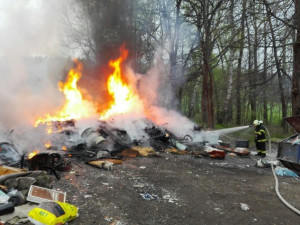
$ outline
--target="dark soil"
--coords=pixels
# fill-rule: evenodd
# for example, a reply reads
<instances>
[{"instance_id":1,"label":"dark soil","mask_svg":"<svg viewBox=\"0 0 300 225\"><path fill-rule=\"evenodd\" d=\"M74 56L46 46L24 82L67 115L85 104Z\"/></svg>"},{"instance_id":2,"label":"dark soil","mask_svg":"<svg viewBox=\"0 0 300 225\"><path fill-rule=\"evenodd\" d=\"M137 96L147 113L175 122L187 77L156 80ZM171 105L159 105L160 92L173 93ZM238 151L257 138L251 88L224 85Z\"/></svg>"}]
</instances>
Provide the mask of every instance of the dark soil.
<instances>
[{"instance_id":1,"label":"dark soil","mask_svg":"<svg viewBox=\"0 0 300 225\"><path fill-rule=\"evenodd\" d=\"M122 165L115 165L112 171L98 169L76 161L71 172L62 173L62 179L54 182L54 188L67 192L67 202L76 205L79 209L79 217L69 223L71 225L99 225L104 224L115 225L168 224L172 225L193 224L211 225L224 224L279 224L299 224L300 217L284 205L278 198L274 189L274 178L270 169L255 167L255 163L259 158L255 156L245 158L227 155L224 160L219 160L207 158L194 158L190 155L175 155L164 153L161 158L135 158L126 160ZM282 195L290 204L300 209L300 182L299 178L279 177L279 187ZM150 194L155 199L145 200L141 194ZM242 202L248 206L250 210L244 211L241 207Z\"/></svg>"}]
</instances>

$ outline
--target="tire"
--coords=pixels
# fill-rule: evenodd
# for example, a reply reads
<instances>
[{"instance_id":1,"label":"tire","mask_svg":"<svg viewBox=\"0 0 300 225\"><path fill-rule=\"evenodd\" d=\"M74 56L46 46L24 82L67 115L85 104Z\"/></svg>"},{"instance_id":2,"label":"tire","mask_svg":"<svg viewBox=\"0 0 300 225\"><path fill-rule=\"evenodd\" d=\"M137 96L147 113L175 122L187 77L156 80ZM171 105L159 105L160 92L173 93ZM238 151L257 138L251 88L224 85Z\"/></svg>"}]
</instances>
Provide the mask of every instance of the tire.
<instances>
[{"instance_id":1,"label":"tire","mask_svg":"<svg viewBox=\"0 0 300 225\"><path fill-rule=\"evenodd\" d=\"M193 139L190 135L186 135L183 137L183 141L186 142L192 142L193 140Z\"/></svg>"}]
</instances>

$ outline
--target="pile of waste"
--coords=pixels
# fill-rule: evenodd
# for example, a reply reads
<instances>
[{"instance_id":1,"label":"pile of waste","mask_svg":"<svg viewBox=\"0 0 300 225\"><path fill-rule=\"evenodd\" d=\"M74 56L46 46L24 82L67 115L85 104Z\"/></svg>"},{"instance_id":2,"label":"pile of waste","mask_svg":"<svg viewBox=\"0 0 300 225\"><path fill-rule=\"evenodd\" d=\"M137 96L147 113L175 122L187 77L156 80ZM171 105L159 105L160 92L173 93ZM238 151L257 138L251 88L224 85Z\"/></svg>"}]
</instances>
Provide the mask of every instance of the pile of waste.
<instances>
[{"instance_id":1,"label":"pile of waste","mask_svg":"<svg viewBox=\"0 0 300 225\"><path fill-rule=\"evenodd\" d=\"M0 208L1 222L8 222L11 224L19 224L22 222L30 220L33 224L64 224L78 216L78 211L77 207L67 203L66 193L52 189L52 182L61 178L61 173L71 170L74 163L84 163L98 169L111 170L116 166L121 164L127 160L138 157L164 157L163 153L167 153L181 155L190 155L196 158L202 158L204 157L221 160L228 156L249 157L250 153L248 146L248 142L243 142L237 143L235 147L230 147L230 144L219 141L212 143L208 141L198 141L197 136L202 135L204 131L201 127L197 126L188 134L182 137L178 137L168 130L162 127L149 123L143 129L141 138L132 138L125 129L116 128L105 122L101 121L97 126L84 129L81 133L78 132L75 121L67 121L63 122L53 122L52 127L56 128L49 136L49 141L45 144L44 149L40 149L32 152L22 153L14 144L7 142L0 143ZM149 196L142 196L148 199Z\"/></svg>"},{"instance_id":2,"label":"pile of waste","mask_svg":"<svg viewBox=\"0 0 300 225\"><path fill-rule=\"evenodd\" d=\"M26 168L21 169L19 168L7 166L0 166L0 210L1 222L8 224L19 224L27 222L29 220L34 224L57 224L62 221L66 222L77 217L77 209L75 206L65 203L66 199L66 193L54 190L53 191L51 183L53 179L51 175L45 171L38 170L34 171L30 171Z\"/></svg>"}]
</instances>

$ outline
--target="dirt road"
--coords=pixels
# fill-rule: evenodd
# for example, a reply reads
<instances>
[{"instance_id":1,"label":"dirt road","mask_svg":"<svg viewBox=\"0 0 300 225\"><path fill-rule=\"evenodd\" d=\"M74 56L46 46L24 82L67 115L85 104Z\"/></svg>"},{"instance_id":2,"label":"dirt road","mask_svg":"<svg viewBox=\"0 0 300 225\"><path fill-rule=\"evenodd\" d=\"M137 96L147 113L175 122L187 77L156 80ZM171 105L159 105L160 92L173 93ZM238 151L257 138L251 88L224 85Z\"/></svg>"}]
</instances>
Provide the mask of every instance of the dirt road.
<instances>
[{"instance_id":1,"label":"dirt road","mask_svg":"<svg viewBox=\"0 0 300 225\"><path fill-rule=\"evenodd\" d=\"M54 183L54 187L67 192L67 201L79 207L79 217L71 222L72 225L112 224L116 225L165 224L175 225L188 224L214 225L233 224L278 224L286 225L299 224L300 217L283 205L276 195L274 188L274 180L271 170L262 168L255 168L255 163L258 158L254 156L247 158L234 157L227 155L224 161L207 158L196 159L189 155L182 156L163 153L161 158L139 158L129 159L121 165L117 165L110 171L101 170L84 164L73 164L73 172L64 174L62 179ZM288 202L300 209L300 182L299 178L279 177L279 187L282 195ZM250 209L246 212L240 208L242 203L247 205Z\"/></svg>"}]
</instances>

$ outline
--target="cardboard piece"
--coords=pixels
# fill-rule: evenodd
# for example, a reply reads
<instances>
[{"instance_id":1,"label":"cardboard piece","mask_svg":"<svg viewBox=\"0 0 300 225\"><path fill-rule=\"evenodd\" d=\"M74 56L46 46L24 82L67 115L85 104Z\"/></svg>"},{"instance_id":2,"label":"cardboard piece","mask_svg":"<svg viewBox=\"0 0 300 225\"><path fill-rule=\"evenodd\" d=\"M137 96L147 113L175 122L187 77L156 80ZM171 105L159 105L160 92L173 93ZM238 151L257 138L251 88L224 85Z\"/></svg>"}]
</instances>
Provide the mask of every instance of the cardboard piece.
<instances>
[{"instance_id":1,"label":"cardboard piece","mask_svg":"<svg viewBox=\"0 0 300 225\"><path fill-rule=\"evenodd\" d=\"M56 201L65 202L66 198L66 192L62 192L45 188L33 185L31 185L28 195L27 200L28 201L37 203L48 202Z\"/></svg>"}]
</instances>

